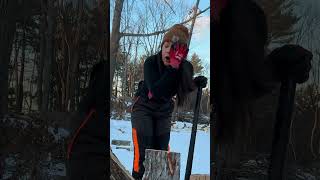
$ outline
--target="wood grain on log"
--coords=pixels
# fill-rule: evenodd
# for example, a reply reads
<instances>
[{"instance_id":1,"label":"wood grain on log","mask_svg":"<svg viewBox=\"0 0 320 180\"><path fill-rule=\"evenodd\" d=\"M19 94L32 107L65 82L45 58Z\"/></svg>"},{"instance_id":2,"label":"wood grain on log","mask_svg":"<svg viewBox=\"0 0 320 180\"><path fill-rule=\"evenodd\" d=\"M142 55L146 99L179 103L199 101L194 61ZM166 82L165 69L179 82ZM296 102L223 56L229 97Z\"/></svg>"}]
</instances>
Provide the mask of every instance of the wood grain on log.
<instances>
[{"instance_id":1,"label":"wood grain on log","mask_svg":"<svg viewBox=\"0 0 320 180\"><path fill-rule=\"evenodd\" d=\"M145 171L143 179L146 180L180 180L180 153L172 152L168 153L168 151L155 150L151 149L146 149L145 156L144 167L145 165Z\"/></svg>"}]
</instances>

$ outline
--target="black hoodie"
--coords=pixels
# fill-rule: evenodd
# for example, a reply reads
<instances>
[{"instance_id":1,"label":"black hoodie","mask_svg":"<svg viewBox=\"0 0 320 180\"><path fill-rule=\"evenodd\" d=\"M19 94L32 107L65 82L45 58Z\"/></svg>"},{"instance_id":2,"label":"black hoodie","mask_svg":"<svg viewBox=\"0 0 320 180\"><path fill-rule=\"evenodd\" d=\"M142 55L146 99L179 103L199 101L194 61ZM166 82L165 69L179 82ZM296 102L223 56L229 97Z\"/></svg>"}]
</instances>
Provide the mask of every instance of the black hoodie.
<instances>
[{"instance_id":1,"label":"black hoodie","mask_svg":"<svg viewBox=\"0 0 320 180\"><path fill-rule=\"evenodd\" d=\"M177 92L179 81L180 80L179 73L180 69L176 69L169 66L165 66L162 60L161 51L159 53L151 56L147 58L144 64L144 82L137 91L136 96L139 96L148 99L148 92L151 91L152 95L152 100L161 103L165 103L169 101ZM187 63L192 64L184 59L181 63Z\"/></svg>"}]
</instances>

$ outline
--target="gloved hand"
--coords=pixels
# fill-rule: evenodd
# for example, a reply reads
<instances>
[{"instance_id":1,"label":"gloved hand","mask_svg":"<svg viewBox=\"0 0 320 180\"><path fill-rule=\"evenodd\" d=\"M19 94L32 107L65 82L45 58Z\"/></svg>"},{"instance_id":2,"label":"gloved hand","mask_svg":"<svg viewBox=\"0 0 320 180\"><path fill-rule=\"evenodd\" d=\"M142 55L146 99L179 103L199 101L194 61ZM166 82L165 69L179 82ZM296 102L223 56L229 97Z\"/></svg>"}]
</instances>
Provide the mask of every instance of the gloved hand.
<instances>
[{"instance_id":1,"label":"gloved hand","mask_svg":"<svg viewBox=\"0 0 320 180\"><path fill-rule=\"evenodd\" d=\"M268 57L270 60L275 70L277 77L281 81L288 79L291 79L297 83L302 83L308 80L311 67L311 61L313 56L311 52L298 45L285 45L272 51Z\"/></svg>"},{"instance_id":2,"label":"gloved hand","mask_svg":"<svg viewBox=\"0 0 320 180\"><path fill-rule=\"evenodd\" d=\"M149 89L148 93L148 97L150 100L153 96L153 95Z\"/></svg>"},{"instance_id":3,"label":"gloved hand","mask_svg":"<svg viewBox=\"0 0 320 180\"><path fill-rule=\"evenodd\" d=\"M169 55L170 60L170 64L173 68L178 69L180 64L181 64L182 60L184 60L187 56L188 52L188 48L186 44L182 44L176 43L174 44L173 44L170 50Z\"/></svg>"},{"instance_id":4,"label":"gloved hand","mask_svg":"<svg viewBox=\"0 0 320 180\"><path fill-rule=\"evenodd\" d=\"M198 77L194 78L194 83L195 83L197 87L204 88L206 87L207 83L207 78L203 76L196 76Z\"/></svg>"}]
</instances>

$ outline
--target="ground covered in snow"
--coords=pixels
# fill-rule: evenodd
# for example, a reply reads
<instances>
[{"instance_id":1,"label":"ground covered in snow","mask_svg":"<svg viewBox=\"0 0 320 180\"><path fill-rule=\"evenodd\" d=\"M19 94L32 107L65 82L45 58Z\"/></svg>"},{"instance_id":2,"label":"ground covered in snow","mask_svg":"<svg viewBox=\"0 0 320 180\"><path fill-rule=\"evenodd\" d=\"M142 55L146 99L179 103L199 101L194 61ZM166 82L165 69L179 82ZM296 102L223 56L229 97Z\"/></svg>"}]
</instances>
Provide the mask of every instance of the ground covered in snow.
<instances>
[{"instance_id":1,"label":"ground covered in snow","mask_svg":"<svg viewBox=\"0 0 320 180\"><path fill-rule=\"evenodd\" d=\"M0 180L15 179L23 180L36 179L61 180L65 178L66 174L65 157L66 137L69 136L69 132L65 128L51 126L46 123L37 116L31 116L13 114L7 115L2 119L0 119L0 130L1 136L0 145L1 149L0 158Z\"/></svg>"},{"instance_id":2,"label":"ground covered in snow","mask_svg":"<svg viewBox=\"0 0 320 180\"><path fill-rule=\"evenodd\" d=\"M117 157L127 170L131 173L133 165L133 147L131 133L131 123L127 117L126 120L110 120L110 144L115 140L129 141L131 145L111 145L112 150ZM195 149L193 164L192 174L210 174L210 168L209 164L210 156L210 127L207 125L199 125L198 128ZM172 127L170 143L171 152L172 151L181 153L181 161L180 178L184 179L186 165L192 124L187 122L176 122ZM267 179L268 169L268 155L258 154L256 158L246 158L241 163L241 167L235 172L237 175L237 180L262 180ZM294 164L289 164L287 172L287 180L320 180L320 163L304 166Z\"/></svg>"},{"instance_id":3,"label":"ground covered in snow","mask_svg":"<svg viewBox=\"0 0 320 180\"><path fill-rule=\"evenodd\" d=\"M0 180L15 179L22 180L35 179L62 180L66 179L66 168L64 159L66 154L66 139L69 134L68 130L60 126L54 126L47 123L47 121L32 115L23 115L11 114L5 116L0 122ZM131 127L130 116L120 120L110 120L110 143L114 140L122 140L129 141L131 145L111 145L112 150L129 172L132 170L133 152L131 133ZM199 125L197 135L192 173L195 174L209 174L210 144L210 126L205 125ZM180 176L182 180L184 175L189 144L191 129L191 124L187 122L176 122L172 128L170 143L171 151L177 152L181 153L181 167ZM261 177L266 177L268 164L267 156L261 155L254 159L247 158L241 163L241 167L238 173L242 176L241 180L262 180ZM288 180L320 180L320 162L310 162L306 164L290 166L288 170Z\"/></svg>"}]
</instances>

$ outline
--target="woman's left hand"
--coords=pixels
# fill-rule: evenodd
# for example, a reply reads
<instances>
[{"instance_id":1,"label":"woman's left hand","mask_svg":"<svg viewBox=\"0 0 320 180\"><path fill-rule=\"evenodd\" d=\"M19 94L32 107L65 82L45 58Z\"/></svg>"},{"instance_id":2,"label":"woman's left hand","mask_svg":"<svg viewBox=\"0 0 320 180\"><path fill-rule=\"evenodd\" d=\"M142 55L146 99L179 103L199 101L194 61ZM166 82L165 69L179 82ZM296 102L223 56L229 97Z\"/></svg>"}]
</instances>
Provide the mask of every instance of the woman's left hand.
<instances>
[{"instance_id":1,"label":"woman's left hand","mask_svg":"<svg viewBox=\"0 0 320 180\"><path fill-rule=\"evenodd\" d=\"M207 78L203 76L198 76L194 79L194 83L195 83L197 87L204 88L206 87L207 83Z\"/></svg>"}]
</instances>

